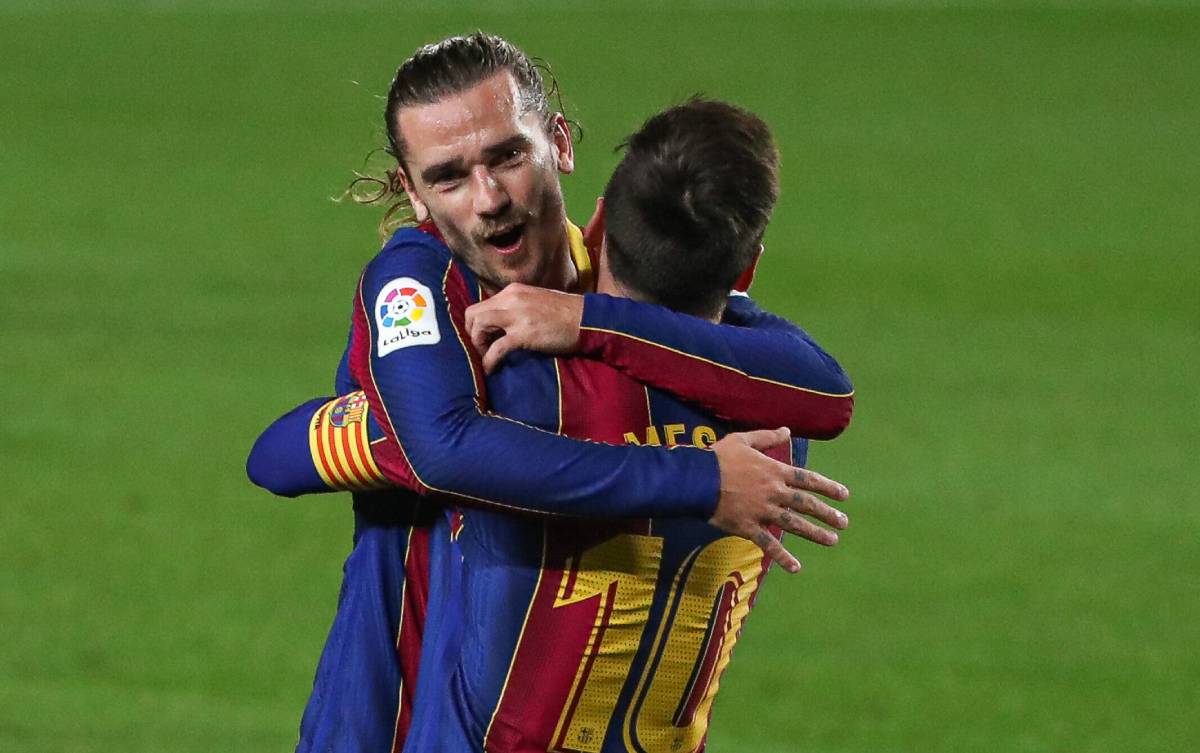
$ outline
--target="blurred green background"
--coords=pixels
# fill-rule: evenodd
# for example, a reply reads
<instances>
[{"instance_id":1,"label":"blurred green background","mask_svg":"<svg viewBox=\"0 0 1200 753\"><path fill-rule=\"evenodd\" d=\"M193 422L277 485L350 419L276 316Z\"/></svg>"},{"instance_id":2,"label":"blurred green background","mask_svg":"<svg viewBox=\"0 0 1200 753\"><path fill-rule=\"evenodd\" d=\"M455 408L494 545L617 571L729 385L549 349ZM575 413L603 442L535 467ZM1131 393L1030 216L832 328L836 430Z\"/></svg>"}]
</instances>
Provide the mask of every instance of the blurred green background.
<instances>
[{"instance_id":1,"label":"blurred green background","mask_svg":"<svg viewBox=\"0 0 1200 753\"><path fill-rule=\"evenodd\" d=\"M852 486L851 530L834 551L794 543L806 573L770 578L717 699L712 751L1194 751L1200 732L1200 476L1197 472L1200 354L1200 8L1190 3L977 4L952 2L683 4L455 3L452 11L399 2L9 2L0 9L0 564L0 751L289 751L335 601L352 525L346 497L276 500L247 483L241 465L256 432L289 406L329 389L359 268L377 250L376 211L330 201L381 138L380 99L395 67L417 44L478 27L502 33L552 63L584 135L566 191L576 220L584 220L616 159L611 148L649 114L698 90L759 111L774 126L784 157L784 187L755 294L769 307L803 324L845 364L859 388L855 424L843 440L813 449L812 465Z\"/></svg>"}]
</instances>

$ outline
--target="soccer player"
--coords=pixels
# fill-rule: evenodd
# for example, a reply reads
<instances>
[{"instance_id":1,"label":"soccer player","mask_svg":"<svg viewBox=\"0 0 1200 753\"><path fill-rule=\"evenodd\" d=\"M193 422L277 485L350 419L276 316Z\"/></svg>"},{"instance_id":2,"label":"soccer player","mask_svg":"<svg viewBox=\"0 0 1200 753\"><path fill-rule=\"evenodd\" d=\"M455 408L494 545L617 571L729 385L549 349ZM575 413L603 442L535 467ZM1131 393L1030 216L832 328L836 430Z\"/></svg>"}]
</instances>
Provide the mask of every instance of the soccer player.
<instances>
[{"instance_id":1,"label":"soccer player","mask_svg":"<svg viewBox=\"0 0 1200 753\"><path fill-rule=\"evenodd\" d=\"M463 555L464 621L447 691L425 699L412 729L414 750L484 750L494 753L556 750L689 752L703 750L711 703L769 561L759 547L698 521L675 517L605 523L530 519L485 509L467 510L457 539ZM719 102L693 101L652 117L628 142L627 151L604 192L609 217L597 283L598 292L672 305L686 313L719 322L728 303L727 291L753 261L777 193L777 154L766 125L749 113ZM513 418L547 430L599 441L645 443L653 438L703 443L726 431L724 423L599 361L581 358L550 358L522 355L487 381L493 407ZM842 528L845 519L826 507L824 521ZM788 511L779 520L791 529Z\"/></svg>"},{"instance_id":2,"label":"soccer player","mask_svg":"<svg viewBox=\"0 0 1200 753\"><path fill-rule=\"evenodd\" d=\"M468 511L454 531L463 550L465 604L461 636L446 624L426 647L426 655L451 664L450 690L425 684L409 742L411 750L699 750L703 745L711 703L767 563L761 549L694 520L657 519L604 524L556 520L541 522L483 509ZM633 138L605 193L613 211L597 282L598 291L653 301L669 300L693 314L719 320L730 284L752 260L776 194L776 153L766 125L749 113L719 102L693 101L653 117ZM520 357L488 380L493 406L508 415L555 432L612 442L679 441L705 445L723 429L713 419L594 360ZM846 524L836 511L825 507L822 519L839 528ZM341 401L327 411L344 415Z\"/></svg>"},{"instance_id":3,"label":"soccer player","mask_svg":"<svg viewBox=\"0 0 1200 753\"><path fill-rule=\"evenodd\" d=\"M495 37L474 35L422 49L400 69L389 97L386 117L400 179L425 225L399 232L367 269L360 284L352 336L337 387L340 393L361 384L390 441L374 445L374 461L390 481L424 492L441 491L512 509L544 509L548 503L561 514L592 515L619 498L636 517L690 515L703 520L722 510L750 535L759 535L789 507L805 513L809 502L795 490L806 487L844 494L764 458L742 443L725 439L712 454L689 448L617 447L575 442L487 414L481 371L463 342L463 309L511 280L587 291L591 267L577 231L565 223L556 174L570 171L572 155L565 120L549 112L538 74L519 51ZM357 496L355 548L347 562L339 608L302 726L301 748L379 749L385 728L391 745L395 720L362 700L409 695L411 684L400 677L415 664L404 633L411 622L419 633L437 540L423 527L410 527L422 506L377 501ZM777 357L759 374L737 366L754 360L737 333L626 301L633 307L584 311L584 317L612 335L608 350L621 352L634 322L671 333L659 358L679 358L680 368L696 367L679 350L706 353L727 367L723 376L745 390L790 388L796 398L779 411L813 416L824 408L827 432L835 433L849 416L849 387L836 364L808 341L789 335L774 338ZM353 452L332 459L343 473L359 469ZM765 543L781 558L783 551L774 540ZM400 703L401 729L409 707ZM696 397L721 402L719 394Z\"/></svg>"}]
</instances>

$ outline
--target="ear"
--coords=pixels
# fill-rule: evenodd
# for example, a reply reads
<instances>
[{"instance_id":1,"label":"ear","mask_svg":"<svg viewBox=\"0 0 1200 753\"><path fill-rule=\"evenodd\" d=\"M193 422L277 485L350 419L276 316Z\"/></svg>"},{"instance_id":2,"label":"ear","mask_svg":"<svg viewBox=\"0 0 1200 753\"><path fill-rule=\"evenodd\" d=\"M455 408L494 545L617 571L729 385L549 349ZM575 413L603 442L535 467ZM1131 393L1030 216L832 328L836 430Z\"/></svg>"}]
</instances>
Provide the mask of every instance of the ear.
<instances>
[{"instance_id":1,"label":"ear","mask_svg":"<svg viewBox=\"0 0 1200 753\"><path fill-rule=\"evenodd\" d=\"M420 198L414 188L403 166L397 167L397 175L405 193L408 197L412 206L418 222L421 223L430 219L430 215L427 206Z\"/></svg>"},{"instance_id":2,"label":"ear","mask_svg":"<svg viewBox=\"0 0 1200 753\"><path fill-rule=\"evenodd\" d=\"M595 251L601 248L604 240L605 224L605 218L604 201L603 197L598 197L596 201L596 205L594 213L583 231L583 239L586 247Z\"/></svg>"},{"instance_id":3,"label":"ear","mask_svg":"<svg viewBox=\"0 0 1200 753\"><path fill-rule=\"evenodd\" d=\"M573 145L569 125L562 113L554 113L551 134L552 149L555 155L557 170L563 174L571 174L574 169Z\"/></svg>"},{"instance_id":4,"label":"ear","mask_svg":"<svg viewBox=\"0 0 1200 753\"><path fill-rule=\"evenodd\" d=\"M760 243L756 254L752 262L735 283L733 290L744 293L748 291L753 281L757 265L765 249L764 246Z\"/></svg>"}]
</instances>

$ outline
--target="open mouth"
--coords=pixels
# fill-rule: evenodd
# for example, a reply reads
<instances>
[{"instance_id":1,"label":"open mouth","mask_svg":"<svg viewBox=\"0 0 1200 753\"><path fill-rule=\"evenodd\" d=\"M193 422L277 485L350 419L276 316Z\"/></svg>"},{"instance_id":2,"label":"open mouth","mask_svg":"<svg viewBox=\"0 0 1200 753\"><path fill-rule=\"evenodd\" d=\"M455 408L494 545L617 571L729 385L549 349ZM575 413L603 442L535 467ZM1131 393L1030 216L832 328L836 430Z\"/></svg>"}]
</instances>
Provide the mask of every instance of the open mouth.
<instances>
[{"instance_id":1,"label":"open mouth","mask_svg":"<svg viewBox=\"0 0 1200 753\"><path fill-rule=\"evenodd\" d=\"M487 236L485 240L490 245L497 251L502 254L510 254L519 250L525 226L523 222L502 232Z\"/></svg>"}]
</instances>

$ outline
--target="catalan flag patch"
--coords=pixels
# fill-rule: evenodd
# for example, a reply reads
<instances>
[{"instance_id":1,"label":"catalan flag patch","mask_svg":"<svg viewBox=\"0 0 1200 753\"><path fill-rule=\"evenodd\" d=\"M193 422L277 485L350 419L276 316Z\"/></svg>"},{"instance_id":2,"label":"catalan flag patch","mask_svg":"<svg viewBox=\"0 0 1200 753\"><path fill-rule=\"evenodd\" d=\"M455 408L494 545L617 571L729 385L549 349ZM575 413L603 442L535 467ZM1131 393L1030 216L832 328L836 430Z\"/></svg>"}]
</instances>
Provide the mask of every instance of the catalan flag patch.
<instances>
[{"instance_id":1,"label":"catalan flag patch","mask_svg":"<svg viewBox=\"0 0 1200 753\"><path fill-rule=\"evenodd\" d=\"M332 489L358 491L384 488L389 485L371 456L366 417L369 409L365 394L360 391L331 400L316 411L310 424L309 441L314 464L325 483Z\"/></svg>"}]
</instances>

